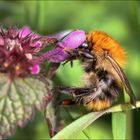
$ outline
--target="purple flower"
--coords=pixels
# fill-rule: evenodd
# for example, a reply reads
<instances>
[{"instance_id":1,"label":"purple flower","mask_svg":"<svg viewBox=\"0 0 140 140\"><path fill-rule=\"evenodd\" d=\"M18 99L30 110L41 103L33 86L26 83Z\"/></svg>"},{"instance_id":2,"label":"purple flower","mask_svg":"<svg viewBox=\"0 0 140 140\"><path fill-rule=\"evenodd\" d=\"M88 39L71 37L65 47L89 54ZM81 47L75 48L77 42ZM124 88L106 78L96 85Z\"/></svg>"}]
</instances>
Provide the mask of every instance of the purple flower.
<instances>
[{"instance_id":1,"label":"purple flower","mask_svg":"<svg viewBox=\"0 0 140 140\"><path fill-rule=\"evenodd\" d=\"M24 26L20 31L19 29L19 36L20 38L31 37L32 40L37 40L32 42L32 46L39 48L40 47L43 45L40 39L40 35L37 34L32 32L30 28L28 26Z\"/></svg>"},{"instance_id":2,"label":"purple flower","mask_svg":"<svg viewBox=\"0 0 140 140\"><path fill-rule=\"evenodd\" d=\"M19 32L19 36L20 38L24 38L28 36L28 35L32 33L32 32L28 26L24 26Z\"/></svg>"},{"instance_id":3,"label":"purple flower","mask_svg":"<svg viewBox=\"0 0 140 140\"><path fill-rule=\"evenodd\" d=\"M33 46L37 48L41 47L42 46L42 42L41 41L37 41L33 43Z\"/></svg>"},{"instance_id":4,"label":"purple flower","mask_svg":"<svg viewBox=\"0 0 140 140\"><path fill-rule=\"evenodd\" d=\"M4 44L4 40L0 35L0 46L3 46Z\"/></svg>"},{"instance_id":5,"label":"purple flower","mask_svg":"<svg viewBox=\"0 0 140 140\"><path fill-rule=\"evenodd\" d=\"M57 39L58 40L60 40L66 36L73 31L71 30L67 30L65 31L61 31L57 33L50 35L50 37L53 37Z\"/></svg>"},{"instance_id":6,"label":"purple flower","mask_svg":"<svg viewBox=\"0 0 140 140\"><path fill-rule=\"evenodd\" d=\"M35 33L31 31L29 27L26 26L21 29L13 28L6 29L8 30L1 28L0 31L0 73L4 73L8 74L12 78L16 76L17 77L23 77L27 76L31 74L38 74L40 71L39 61L35 63L34 60L37 56L42 55L41 52L42 49L48 45L48 44L56 41L56 39L45 36L42 36Z\"/></svg>"},{"instance_id":7,"label":"purple flower","mask_svg":"<svg viewBox=\"0 0 140 140\"><path fill-rule=\"evenodd\" d=\"M80 30L75 30L77 31L73 31L68 34L62 41L58 43L58 47L59 46L66 49L67 48L74 49L81 45L86 39L86 36L84 31Z\"/></svg>"},{"instance_id":8,"label":"purple flower","mask_svg":"<svg viewBox=\"0 0 140 140\"><path fill-rule=\"evenodd\" d=\"M44 61L48 61L52 62L59 63L66 60L69 56L69 51L73 50L79 46L85 41L86 37L85 32L81 30L78 30L71 32L60 41L58 43L58 41L55 37L42 36L31 31L31 29L27 26L26 26L21 29L14 28L10 28L6 30L2 28L0 30L0 73L4 73L9 75L11 78L18 77L24 77L32 74L35 75L40 73L40 66ZM43 53L42 49L53 43L55 46L55 48L47 52Z\"/></svg>"},{"instance_id":9,"label":"purple flower","mask_svg":"<svg viewBox=\"0 0 140 140\"><path fill-rule=\"evenodd\" d=\"M47 60L51 62L59 63L60 62L64 61L69 57L69 53L68 52L73 49L77 48L86 40L86 36L84 31L80 30L77 30L70 32L63 40L57 43L57 47L52 50L51 50L44 54L40 57L40 61Z\"/></svg>"},{"instance_id":10,"label":"purple flower","mask_svg":"<svg viewBox=\"0 0 140 140\"><path fill-rule=\"evenodd\" d=\"M43 56L39 57L42 59L40 60L47 60L51 62L59 63L60 62L65 61L68 56L68 53L63 50L62 48L58 47L56 48L55 48L52 50L47 52L47 53L41 55Z\"/></svg>"}]
</instances>

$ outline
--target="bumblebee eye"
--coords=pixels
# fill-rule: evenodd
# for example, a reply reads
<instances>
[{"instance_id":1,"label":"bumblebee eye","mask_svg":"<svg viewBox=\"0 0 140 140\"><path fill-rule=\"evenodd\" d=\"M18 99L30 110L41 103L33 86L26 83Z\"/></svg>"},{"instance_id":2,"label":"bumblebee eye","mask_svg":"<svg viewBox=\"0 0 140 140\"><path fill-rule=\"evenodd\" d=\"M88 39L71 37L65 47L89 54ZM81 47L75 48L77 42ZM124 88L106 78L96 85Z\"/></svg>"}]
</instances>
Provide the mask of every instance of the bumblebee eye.
<instances>
[{"instance_id":1,"label":"bumblebee eye","mask_svg":"<svg viewBox=\"0 0 140 140\"><path fill-rule=\"evenodd\" d=\"M82 48L87 48L88 46L88 42L86 41L77 48L79 48L84 49Z\"/></svg>"}]
</instances>

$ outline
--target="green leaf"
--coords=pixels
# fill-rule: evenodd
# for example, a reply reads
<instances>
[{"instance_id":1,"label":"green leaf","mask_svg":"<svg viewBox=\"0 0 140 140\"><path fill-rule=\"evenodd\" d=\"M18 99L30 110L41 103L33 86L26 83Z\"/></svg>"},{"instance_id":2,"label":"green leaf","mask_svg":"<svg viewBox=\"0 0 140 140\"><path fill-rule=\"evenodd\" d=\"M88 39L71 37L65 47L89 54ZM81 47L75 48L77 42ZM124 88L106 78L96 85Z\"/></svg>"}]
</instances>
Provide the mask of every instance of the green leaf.
<instances>
[{"instance_id":1,"label":"green leaf","mask_svg":"<svg viewBox=\"0 0 140 140\"><path fill-rule=\"evenodd\" d=\"M12 81L7 77L3 75L1 75L0 80L0 139L4 138L8 136L12 135L15 130L17 126L23 127L29 120L31 120L34 114L35 110L35 108L40 109L43 107L43 98L47 93L45 85L43 82L35 78L23 78L25 79L19 78L15 79Z\"/></svg>"},{"instance_id":2,"label":"green leaf","mask_svg":"<svg viewBox=\"0 0 140 140\"><path fill-rule=\"evenodd\" d=\"M75 121L69 125L53 137L52 140L61 139L75 139L77 135L81 132L93 122L105 113L105 111L101 111L103 112L97 112L93 113L93 112L86 115Z\"/></svg>"},{"instance_id":3,"label":"green leaf","mask_svg":"<svg viewBox=\"0 0 140 140\"><path fill-rule=\"evenodd\" d=\"M117 113L112 113L112 131L114 140L117 139L126 139L126 112L119 112ZM126 95L127 95L127 94L124 89L124 92L126 94L123 95L122 96L121 100L124 101L126 101L127 97Z\"/></svg>"},{"instance_id":4,"label":"green leaf","mask_svg":"<svg viewBox=\"0 0 140 140\"><path fill-rule=\"evenodd\" d=\"M110 108L103 111L97 112L92 112L83 116L75 121L73 122L58 133L52 138L52 140L61 139L75 139L77 135L78 134L84 130L86 128L92 123L96 120L103 115L107 113L116 112L124 111L132 109L139 108L140 106L140 102L139 100L136 104L136 107L135 107L130 104L129 103L116 105Z\"/></svg>"},{"instance_id":5,"label":"green leaf","mask_svg":"<svg viewBox=\"0 0 140 140\"><path fill-rule=\"evenodd\" d=\"M116 112L118 113L112 113L112 123L113 137L115 139L123 139L121 140L126 139L126 113L124 112L118 112L120 113Z\"/></svg>"}]
</instances>

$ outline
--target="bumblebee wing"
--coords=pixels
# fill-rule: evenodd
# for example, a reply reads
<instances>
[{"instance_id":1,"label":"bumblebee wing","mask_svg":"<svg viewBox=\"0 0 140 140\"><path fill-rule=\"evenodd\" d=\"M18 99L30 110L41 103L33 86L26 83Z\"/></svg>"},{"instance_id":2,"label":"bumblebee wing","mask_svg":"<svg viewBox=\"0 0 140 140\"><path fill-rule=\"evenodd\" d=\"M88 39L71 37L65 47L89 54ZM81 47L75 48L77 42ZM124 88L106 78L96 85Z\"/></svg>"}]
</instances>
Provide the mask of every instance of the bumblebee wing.
<instances>
[{"instance_id":1,"label":"bumblebee wing","mask_svg":"<svg viewBox=\"0 0 140 140\"><path fill-rule=\"evenodd\" d=\"M135 107L136 105L136 99L132 89L128 80L125 74L122 69L114 59L108 54L105 55L105 56L110 62L113 67L119 76L121 80L128 95L130 96L131 102Z\"/></svg>"}]
</instances>

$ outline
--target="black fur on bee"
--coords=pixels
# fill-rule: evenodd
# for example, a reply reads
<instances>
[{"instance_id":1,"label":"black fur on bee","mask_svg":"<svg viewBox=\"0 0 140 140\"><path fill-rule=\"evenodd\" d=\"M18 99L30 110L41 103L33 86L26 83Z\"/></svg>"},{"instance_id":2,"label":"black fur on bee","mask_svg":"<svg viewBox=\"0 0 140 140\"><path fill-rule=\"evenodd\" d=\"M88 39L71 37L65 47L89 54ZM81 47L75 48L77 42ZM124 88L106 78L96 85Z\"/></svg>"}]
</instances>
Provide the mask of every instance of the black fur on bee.
<instances>
[{"instance_id":1,"label":"black fur on bee","mask_svg":"<svg viewBox=\"0 0 140 140\"><path fill-rule=\"evenodd\" d=\"M92 84L91 82L91 85L87 87L76 87L78 88L72 87L58 87L58 91L65 94L72 96L75 103L77 103L85 105L92 101L97 100L109 100L110 103L114 102L117 98L118 97L121 90L117 84L113 76L108 73L107 71L102 68L100 68L96 69L95 65L96 59L94 59L94 61L89 62L91 63L86 63L89 64L85 67L84 68L85 72L89 73L90 71L91 73L93 72L96 76L95 80L93 75L93 77L90 77L98 84ZM84 59L86 60L84 61L90 61L88 60Z\"/></svg>"}]
</instances>

